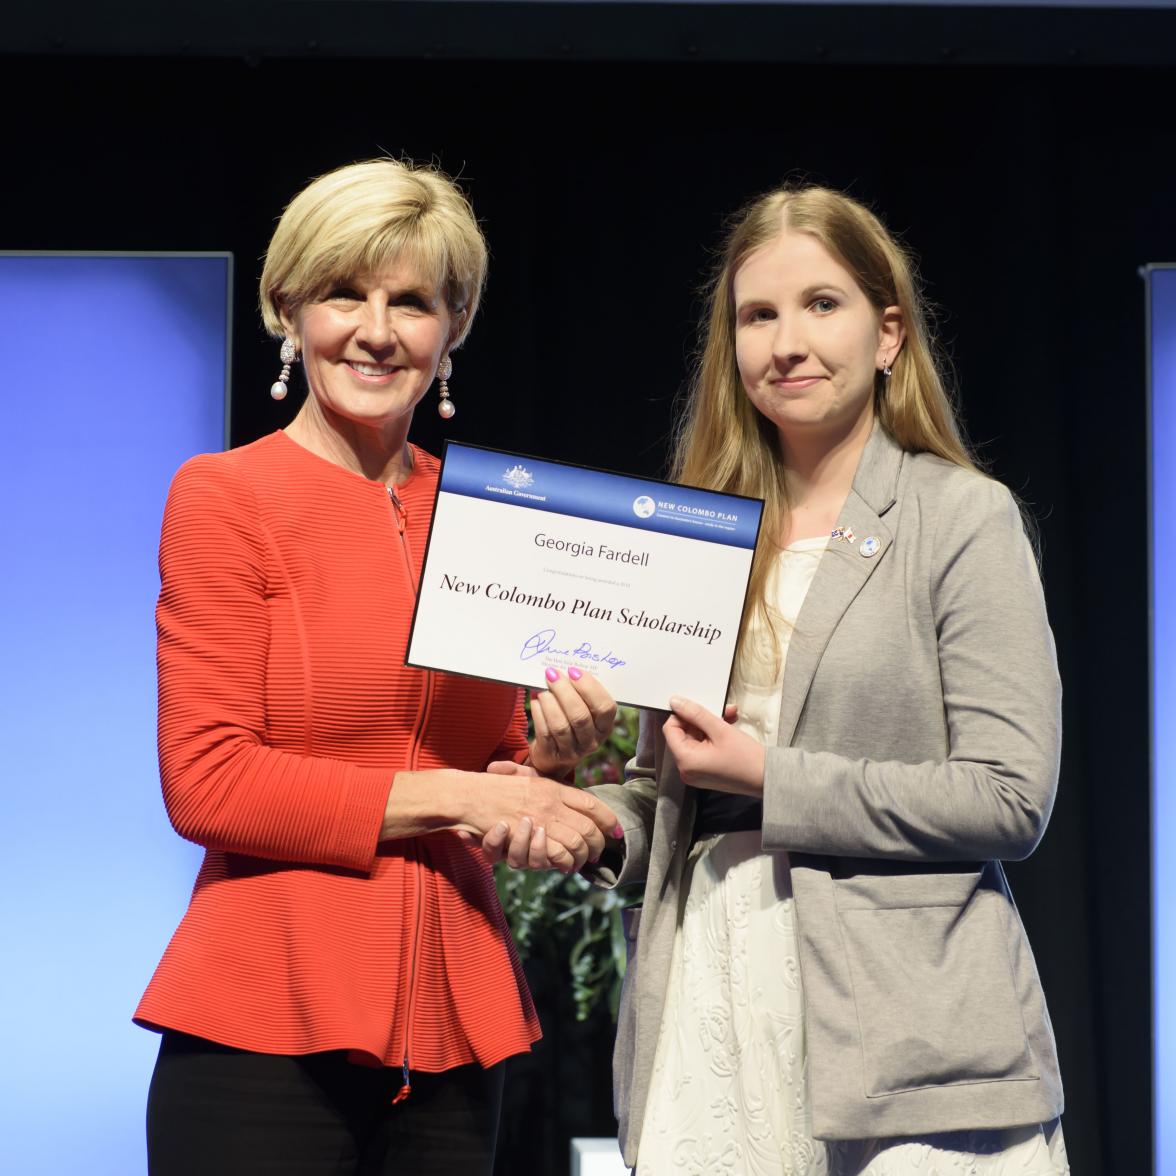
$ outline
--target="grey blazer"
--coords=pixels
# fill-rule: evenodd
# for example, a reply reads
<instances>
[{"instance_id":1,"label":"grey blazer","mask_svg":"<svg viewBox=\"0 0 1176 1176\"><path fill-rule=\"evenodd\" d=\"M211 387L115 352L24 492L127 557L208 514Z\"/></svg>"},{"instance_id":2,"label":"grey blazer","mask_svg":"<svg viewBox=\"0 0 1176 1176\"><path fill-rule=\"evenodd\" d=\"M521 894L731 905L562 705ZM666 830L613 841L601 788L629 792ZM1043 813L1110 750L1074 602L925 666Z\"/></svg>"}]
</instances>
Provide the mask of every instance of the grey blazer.
<instances>
[{"instance_id":1,"label":"grey blazer","mask_svg":"<svg viewBox=\"0 0 1176 1176\"><path fill-rule=\"evenodd\" d=\"M841 517L857 541L833 540L823 556L792 635L786 662L777 746L766 749L763 849L788 852L799 939L814 1135L826 1139L868 1138L1047 1122L1062 1113L1063 1099L1052 1032L1034 961L999 860L1026 858L1042 837L1055 798L1060 746L1060 687L1040 579L1017 505L1005 486L931 456L906 454L876 425ZM595 788L617 811L624 829L624 855L601 859L594 879L605 886L645 881L645 896L622 998L614 1063L615 1099L625 1161L635 1164L661 1018L695 806L661 737L662 715L649 711L625 783Z\"/></svg>"}]
</instances>

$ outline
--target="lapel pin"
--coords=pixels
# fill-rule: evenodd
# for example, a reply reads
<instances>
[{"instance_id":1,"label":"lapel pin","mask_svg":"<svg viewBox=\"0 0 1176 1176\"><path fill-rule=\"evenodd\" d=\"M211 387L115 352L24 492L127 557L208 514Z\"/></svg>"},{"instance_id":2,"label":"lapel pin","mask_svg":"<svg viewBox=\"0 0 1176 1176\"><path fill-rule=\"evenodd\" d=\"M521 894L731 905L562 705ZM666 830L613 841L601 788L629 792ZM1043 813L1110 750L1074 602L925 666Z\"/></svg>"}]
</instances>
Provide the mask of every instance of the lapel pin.
<instances>
[{"instance_id":1,"label":"lapel pin","mask_svg":"<svg viewBox=\"0 0 1176 1176\"><path fill-rule=\"evenodd\" d=\"M852 545L856 538L852 528L846 525L840 525L831 532L831 539L836 540L844 540Z\"/></svg>"},{"instance_id":2,"label":"lapel pin","mask_svg":"<svg viewBox=\"0 0 1176 1176\"><path fill-rule=\"evenodd\" d=\"M878 538L874 536L868 536L862 540L859 550L861 555L868 558L873 556L880 550L881 544Z\"/></svg>"}]
</instances>

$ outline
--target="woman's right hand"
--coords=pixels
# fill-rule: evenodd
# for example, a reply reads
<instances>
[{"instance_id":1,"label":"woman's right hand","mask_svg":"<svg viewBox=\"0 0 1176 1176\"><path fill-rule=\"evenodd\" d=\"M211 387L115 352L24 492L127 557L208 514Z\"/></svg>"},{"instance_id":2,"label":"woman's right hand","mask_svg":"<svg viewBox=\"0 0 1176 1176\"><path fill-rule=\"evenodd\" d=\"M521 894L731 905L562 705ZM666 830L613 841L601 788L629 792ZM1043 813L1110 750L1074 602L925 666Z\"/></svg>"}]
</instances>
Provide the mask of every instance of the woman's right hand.
<instances>
[{"instance_id":1,"label":"woman's right hand","mask_svg":"<svg viewBox=\"0 0 1176 1176\"><path fill-rule=\"evenodd\" d=\"M510 782L505 791L514 800L521 785L524 800L513 820L505 811L482 836L482 846L488 860L495 861L506 859L513 868L558 869L566 873L577 871L588 861L597 861L604 849L606 838L616 839L620 825L613 810L593 794L543 778L530 766L507 761L490 764L488 771L498 782L491 786L496 796Z\"/></svg>"},{"instance_id":2,"label":"woman's right hand","mask_svg":"<svg viewBox=\"0 0 1176 1176\"><path fill-rule=\"evenodd\" d=\"M393 780L379 837L384 842L448 830L494 844L497 837L516 839L526 823L527 860L517 863L572 871L602 855L606 836L612 836L617 827L617 816L605 803L591 793L542 777L532 767L503 761L492 765L489 772L471 772L449 769L398 772ZM529 845L543 829L542 852L530 852Z\"/></svg>"}]
</instances>

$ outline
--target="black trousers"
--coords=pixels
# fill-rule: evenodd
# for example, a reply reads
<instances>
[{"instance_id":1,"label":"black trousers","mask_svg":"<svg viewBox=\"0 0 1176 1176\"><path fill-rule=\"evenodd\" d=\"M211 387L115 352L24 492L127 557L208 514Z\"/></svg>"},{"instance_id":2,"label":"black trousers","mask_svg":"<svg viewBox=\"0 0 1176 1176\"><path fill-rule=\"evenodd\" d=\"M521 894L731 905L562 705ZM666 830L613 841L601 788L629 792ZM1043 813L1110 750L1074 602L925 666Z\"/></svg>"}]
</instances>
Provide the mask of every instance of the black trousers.
<instances>
[{"instance_id":1,"label":"black trousers","mask_svg":"<svg viewBox=\"0 0 1176 1176\"><path fill-rule=\"evenodd\" d=\"M257 1054L169 1031L163 1037L148 1096L147 1133L149 1176L491 1176L503 1084L504 1062L487 1070L475 1064L432 1075L413 1071L411 1095L398 1104L391 1103L401 1085L401 1071L352 1065L341 1052L296 1056Z\"/></svg>"}]
</instances>

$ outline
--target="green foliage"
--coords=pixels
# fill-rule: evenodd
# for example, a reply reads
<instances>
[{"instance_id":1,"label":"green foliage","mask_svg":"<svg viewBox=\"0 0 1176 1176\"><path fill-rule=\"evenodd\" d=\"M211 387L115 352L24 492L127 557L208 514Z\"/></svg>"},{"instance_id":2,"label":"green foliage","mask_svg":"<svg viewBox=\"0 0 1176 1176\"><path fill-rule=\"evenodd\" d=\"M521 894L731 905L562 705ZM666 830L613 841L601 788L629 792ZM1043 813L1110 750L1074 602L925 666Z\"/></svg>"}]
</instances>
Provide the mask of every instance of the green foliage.
<instances>
[{"instance_id":1,"label":"green foliage","mask_svg":"<svg viewBox=\"0 0 1176 1176\"><path fill-rule=\"evenodd\" d=\"M564 875L556 871L512 870L503 863L495 867L495 880L500 899L522 959L541 953L559 969L567 968L576 1019L584 1022L599 1006L606 1004L614 1021L627 959L621 914L624 908L641 900L638 892L597 889L578 874ZM624 764L635 754L639 716L634 708L620 707L610 739L577 767L575 783L581 787L622 780Z\"/></svg>"}]
</instances>

